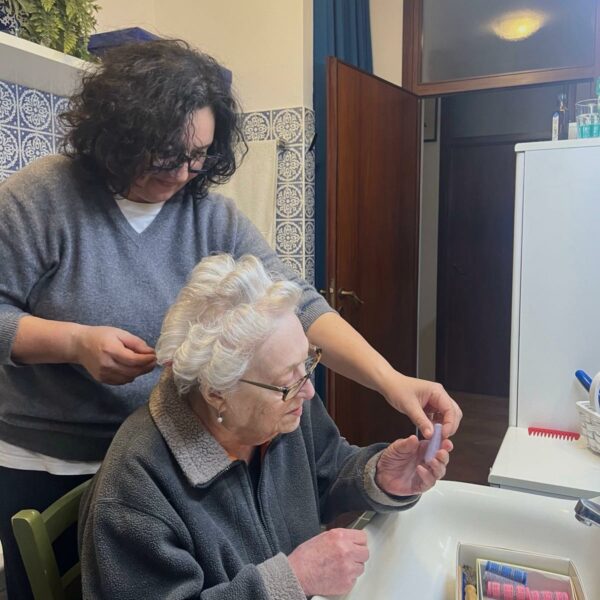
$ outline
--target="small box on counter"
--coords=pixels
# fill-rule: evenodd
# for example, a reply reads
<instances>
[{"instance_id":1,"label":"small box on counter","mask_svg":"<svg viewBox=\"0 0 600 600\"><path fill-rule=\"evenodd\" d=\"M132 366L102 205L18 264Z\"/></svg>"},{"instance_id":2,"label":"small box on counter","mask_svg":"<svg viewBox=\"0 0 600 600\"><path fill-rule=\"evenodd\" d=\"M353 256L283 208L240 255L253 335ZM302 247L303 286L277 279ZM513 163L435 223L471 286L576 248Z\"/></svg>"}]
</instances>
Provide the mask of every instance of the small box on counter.
<instances>
[{"instance_id":1,"label":"small box on counter","mask_svg":"<svg viewBox=\"0 0 600 600\"><path fill-rule=\"evenodd\" d=\"M543 600L548 596L530 594L533 591L553 591L552 600L559 598L574 600L590 600L584 593L583 587L575 566L571 560L559 557L509 549L463 543L459 543L457 549L457 571L455 600L485 600L497 597L503 600L511 596L515 599L537 597ZM465 595L463 579L463 569L466 565L468 569L470 582L476 584L476 594L470 587L470 594ZM485 595L489 585L491 596Z\"/></svg>"}]
</instances>

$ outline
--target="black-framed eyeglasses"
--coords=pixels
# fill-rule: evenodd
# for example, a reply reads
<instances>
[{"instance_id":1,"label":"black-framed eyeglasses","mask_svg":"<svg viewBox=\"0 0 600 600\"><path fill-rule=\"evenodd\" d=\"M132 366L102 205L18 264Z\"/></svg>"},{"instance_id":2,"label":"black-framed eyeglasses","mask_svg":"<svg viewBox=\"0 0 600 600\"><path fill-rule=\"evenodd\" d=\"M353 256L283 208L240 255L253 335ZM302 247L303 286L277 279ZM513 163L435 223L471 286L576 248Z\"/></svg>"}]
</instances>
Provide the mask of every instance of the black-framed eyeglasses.
<instances>
[{"instance_id":1,"label":"black-framed eyeglasses","mask_svg":"<svg viewBox=\"0 0 600 600\"><path fill-rule=\"evenodd\" d=\"M296 396L310 378L314 372L321 359L322 353L322 349L314 346L311 346L309 350L310 354L305 363L305 375L290 386L276 386L243 379L239 381L262 388L274 391L279 391L282 395L282 401L284 402Z\"/></svg>"},{"instance_id":2,"label":"black-framed eyeglasses","mask_svg":"<svg viewBox=\"0 0 600 600\"><path fill-rule=\"evenodd\" d=\"M215 166L221 158L221 154L209 153L205 149L190 156L184 155L177 158L172 158L160 159L149 166L148 171L155 173L174 171L179 170L183 165L187 163L188 172L194 174L205 173Z\"/></svg>"}]
</instances>

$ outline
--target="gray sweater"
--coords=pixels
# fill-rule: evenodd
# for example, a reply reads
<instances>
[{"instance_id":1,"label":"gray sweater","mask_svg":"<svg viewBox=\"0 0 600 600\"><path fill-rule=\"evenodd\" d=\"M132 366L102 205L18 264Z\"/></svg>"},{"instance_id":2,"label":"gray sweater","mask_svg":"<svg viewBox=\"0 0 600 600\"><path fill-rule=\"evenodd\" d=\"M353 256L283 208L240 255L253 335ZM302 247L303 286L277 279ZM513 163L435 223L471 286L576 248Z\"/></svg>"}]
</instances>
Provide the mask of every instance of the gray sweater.
<instances>
[{"instance_id":1,"label":"gray sweater","mask_svg":"<svg viewBox=\"0 0 600 600\"><path fill-rule=\"evenodd\" d=\"M286 557L300 544L320 533L320 525L345 511L370 510L383 512L411 507L420 497L392 498L377 487L374 480L376 463L385 443L360 449L345 442L318 397L306 402L299 429L277 437L266 447L255 497L245 461L230 459L215 439L202 427L186 401L178 397L169 369L165 371L147 406L139 408L118 431L103 463L81 503L79 527L81 564L84 598L91 599L250 600L301 600L305 597Z\"/></svg>"},{"instance_id":2,"label":"gray sweater","mask_svg":"<svg viewBox=\"0 0 600 600\"><path fill-rule=\"evenodd\" d=\"M237 210L231 201L213 193L201 201L181 192L167 202L150 226L140 234L132 228L109 193L73 160L60 156L48 156L33 163L0 185L0 440L62 459L101 460L120 423L147 399L159 376L159 368L125 386L100 385L79 365L66 364L19 366L11 362L11 350L20 317L29 314L46 319L123 328L155 346L164 315L197 262L211 253L226 252L238 257L249 252L261 258L269 270L299 282L304 289L299 315L305 329L321 315L331 309L315 289L300 280L278 258L247 218Z\"/></svg>"}]
</instances>

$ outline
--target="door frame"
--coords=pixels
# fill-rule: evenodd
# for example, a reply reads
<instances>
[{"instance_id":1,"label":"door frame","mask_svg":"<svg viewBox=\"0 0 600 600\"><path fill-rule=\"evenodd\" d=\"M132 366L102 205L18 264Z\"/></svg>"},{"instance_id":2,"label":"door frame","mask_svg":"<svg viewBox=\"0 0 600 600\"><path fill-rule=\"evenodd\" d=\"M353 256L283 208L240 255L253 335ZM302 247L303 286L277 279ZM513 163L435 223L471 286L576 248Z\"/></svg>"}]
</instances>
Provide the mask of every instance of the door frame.
<instances>
[{"instance_id":1,"label":"door frame","mask_svg":"<svg viewBox=\"0 0 600 600\"><path fill-rule=\"evenodd\" d=\"M402 75L403 87L419 96L436 96L459 92L473 91L497 88L501 88L576 80L593 79L600 76L600 2L596 5L594 61L590 64L583 66L540 69L428 83L421 83L423 8L423 0L405 0L403 10L403 38Z\"/></svg>"}]
</instances>

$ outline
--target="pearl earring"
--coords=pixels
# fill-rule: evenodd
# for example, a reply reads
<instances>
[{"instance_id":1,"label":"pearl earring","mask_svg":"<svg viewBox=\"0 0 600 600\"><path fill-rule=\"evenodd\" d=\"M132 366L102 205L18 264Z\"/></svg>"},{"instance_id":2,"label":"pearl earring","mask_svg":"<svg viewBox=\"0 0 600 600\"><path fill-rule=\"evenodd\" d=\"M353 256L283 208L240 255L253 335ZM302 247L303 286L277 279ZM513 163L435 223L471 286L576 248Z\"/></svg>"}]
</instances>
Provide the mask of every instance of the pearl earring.
<instances>
[{"instance_id":1,"label":"pearl earring","mask_svg":"<svg viewBox=\"0 0 600 600\"><path fill-rule=\"evenodd\" d=\"M220 424L224 423L223 422L223 418L221 414L221 412L220 410L218 414L217 421Z\"/></svg>"}]
</instances>

